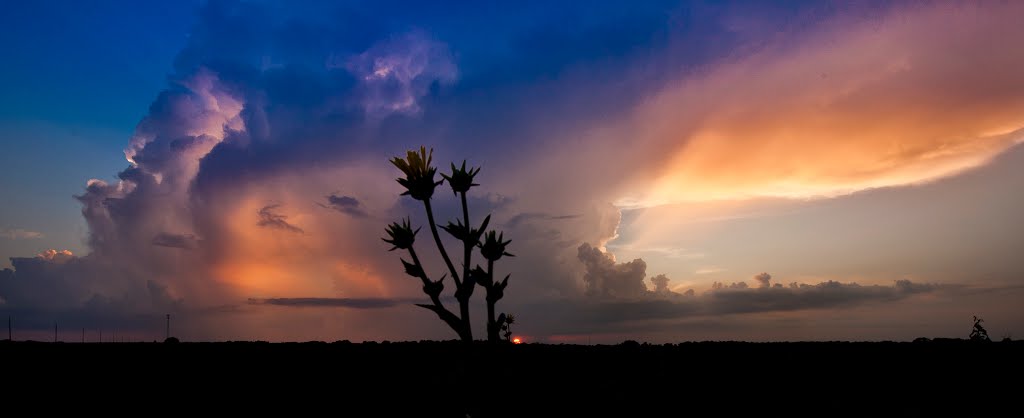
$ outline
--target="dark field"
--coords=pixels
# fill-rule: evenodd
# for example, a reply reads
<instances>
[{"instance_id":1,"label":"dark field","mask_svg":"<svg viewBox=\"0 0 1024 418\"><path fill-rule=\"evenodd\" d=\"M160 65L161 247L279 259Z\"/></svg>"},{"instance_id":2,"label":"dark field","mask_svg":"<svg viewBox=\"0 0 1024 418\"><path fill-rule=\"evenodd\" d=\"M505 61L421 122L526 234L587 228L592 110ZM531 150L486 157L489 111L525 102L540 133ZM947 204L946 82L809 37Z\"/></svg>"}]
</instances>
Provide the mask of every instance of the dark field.
<instances>
[{"instance_id":1,"label":"dark field","mask_svg":"<svg viewBox=\"0 0 1024 418\"><path fill-rule=\"evenodd\" d=\"M588 416L730 416L752 414L774 416L986 416L998 413L1020 414L1024 390L1021 383L1024 342L977 343L947 340L909 343L752 343L715 342L651 345L628 343L612 346L539 345L467 346L454 342L394 343L184 343L64 344L0 342L4 403L9 406L32 399L31 405L49 411L114 413L121 415L187 414L265 414L355 416Z\"/></svg>"}]
</instances>

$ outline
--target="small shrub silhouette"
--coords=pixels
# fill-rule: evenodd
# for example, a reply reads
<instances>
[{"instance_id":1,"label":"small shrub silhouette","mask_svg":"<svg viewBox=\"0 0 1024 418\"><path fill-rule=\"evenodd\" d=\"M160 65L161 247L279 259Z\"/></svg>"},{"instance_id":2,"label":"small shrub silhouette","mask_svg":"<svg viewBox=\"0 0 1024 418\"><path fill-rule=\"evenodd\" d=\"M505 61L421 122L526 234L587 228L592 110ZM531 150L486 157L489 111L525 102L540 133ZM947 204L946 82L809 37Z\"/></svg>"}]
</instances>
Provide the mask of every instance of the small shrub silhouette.
<instances>
[{"instance_id":1,"label":"small shrub silhouette","mask_svg":"<svg viewBox=\"0 0 1024 418\"><path fill-rule=\"evenodd\" d=\"M976 341L989 342L991 341L985 329L981 324L984 320L974 315L974 326L969 338L972 341Z\"/></svg>"},{"instance_id":2,"label":"small shrub silhouette","mask_svg":"<svg viewBox=\"0 0 1024 418\"><path fill-rule=\"evenodd\" d=\"M500 342L499 329L502 325L495 317L495 304L503 297L510 275L506 275L500 282L494 280L494 263L505 256L514 256L505 251L510 241L504 240L503 233L492 231L485 232L491 216L486 216L478 228L471 227L466 194L473 187L479 185L473 182L481 168L466 168L466 161L459 168L451 163L451 174L441 174L442 180L434 181L437 169L431 165L433 149L428 153L424 146L417 151L408 151L405 158L395 157L389 161L406 176L395 180L407 190L401 195L407 195L423 203L431 235L449 272L436 280L431 280L413 246L420 228L413 229L409 218L390 224L386 230L388 237L382 239L393 246L389 251L398 249L408 251L412 263L401 258L406 274L421 279L423 286L423 291L433 303L416 305L432 311L454 331L462 341L469 342L473 340L469 309L469 302L477 284L486 290L488 342ZM461 274L457 270L440 238L431 202L436 187L441 186L446 180L454 194L461 198L462 218L439 227L463 243L463 260ZM440 299L444 286L443 281L449 273L455 284L454 296L460 306L458 315L447 309ZM475 247L487 261L486 271L479 265L472 267L471 261Z\"/></svg>"},{"instance_id":3,"label":"small shrub silhouette","mask_svg":"<svg viewBox=\"0 0 1024 418\"><path fill-rule=\"evenodd\" d=\"M498 316L497 323L503 333L502 335L507 342L512 342L512 337L511 326L515 321L515 316L512 314L507 314L503 313Z\"/></svg>"}]
</instances>

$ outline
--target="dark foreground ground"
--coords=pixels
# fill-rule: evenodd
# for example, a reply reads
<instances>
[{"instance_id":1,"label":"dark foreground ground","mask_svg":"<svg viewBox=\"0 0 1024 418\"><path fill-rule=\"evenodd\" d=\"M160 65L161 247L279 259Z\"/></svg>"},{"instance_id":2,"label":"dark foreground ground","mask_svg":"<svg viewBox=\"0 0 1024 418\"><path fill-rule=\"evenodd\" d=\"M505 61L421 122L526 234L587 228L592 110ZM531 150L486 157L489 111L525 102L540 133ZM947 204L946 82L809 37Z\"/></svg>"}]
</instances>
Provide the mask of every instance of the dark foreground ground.
<instances>
[{"instance_id":1,"label":"dark foreground ground","mask_svg":"<svg viewBox=\"0 0 1024 418\"><path fill-rule=\"evenodd\" d=\"M148 416L174 414L201 416L260 414L355 416L728 416L755 414L762 416L959 416L1019 415L1024 409L1024 342L975 343L949 340L907 343L741 343L719 342L648 345L629 343L610 346L540 345L467 346L454 342L396 343L161 343L95 344L0 342L0 407L31 406L35 411Z\"/></svg>"}]
</instances>

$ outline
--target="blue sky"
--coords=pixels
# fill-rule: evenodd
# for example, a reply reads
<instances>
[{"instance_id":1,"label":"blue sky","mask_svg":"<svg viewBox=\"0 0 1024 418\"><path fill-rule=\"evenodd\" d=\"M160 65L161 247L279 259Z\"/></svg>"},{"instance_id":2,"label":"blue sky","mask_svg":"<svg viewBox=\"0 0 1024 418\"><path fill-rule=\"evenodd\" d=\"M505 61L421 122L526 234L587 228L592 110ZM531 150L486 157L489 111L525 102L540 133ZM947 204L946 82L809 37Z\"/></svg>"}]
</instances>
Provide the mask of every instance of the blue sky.
<instances>
[{"instance_id":1,"label":"blue sky","mask_svg":"<svg viewBox=\"0 0 1024 418\"><path fill-rule=\"evenodd\" d=\"M5 6L0 18L0 54L6 58L0 70L0 90L5 91L0 100L0 188L15 197L14 204L0 207L0 228L29 230L44 233L44 238L27 242L0 241L0 255L7 266L9 257L29 255L53 247L66 247L84 251L85 225L71 196L81 193L85 179L108 177L128 164L119 153L155 95L165 87L174 57L185 44L199 3L186 1L160 3L107 1L87 2L65 1L15 2Z\"/></svg>"}]
</instances>

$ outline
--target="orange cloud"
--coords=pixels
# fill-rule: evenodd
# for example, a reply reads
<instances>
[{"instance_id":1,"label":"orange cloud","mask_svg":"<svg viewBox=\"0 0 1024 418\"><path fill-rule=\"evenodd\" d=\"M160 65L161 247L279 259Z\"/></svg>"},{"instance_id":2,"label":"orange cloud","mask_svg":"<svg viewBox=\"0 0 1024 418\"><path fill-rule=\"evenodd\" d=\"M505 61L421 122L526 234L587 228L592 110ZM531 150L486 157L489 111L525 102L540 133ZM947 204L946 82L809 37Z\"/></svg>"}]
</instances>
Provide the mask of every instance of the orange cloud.
<instances>
[{"instance_id":1,"label":"orange cloud","mask_svg":"<svg viewBox=\"0 0 1024 418\"><path fill-rule=\"evenodd\" d=\"M385 252L387 247L376 238L381 233L383 222L347 216L318 203L326 200L324 191L339 188L360 197L361 204L373 209L392 205L399 194L393 190L373 185L360 185L357 180L366 177L387 178L386 174L375 172L387 169L358 164L330 170L313 170L267 179L259 183L236 189L221 197L216 207L209 207L223 220L212 248L211 275L229 287L240 298L337 297L390 297L417 292L419 287L405 281L394 254ZM267 209L271 205L273 218L287 226L267 221ZM394 267L394 271L381 271L381 264Z\"/></svg>"},{"instance_id":2,"label":"orange cloud","mask_svg":"<svg viewBox=\"0 0 1024 418\"><path fill-rule=\"evenodd\" d=\"M884 17L861 21L828 21L796 42L781 37L751 55L724 62L677 82L637 109L625 132L632 141L653 145L657 162L646 174L650 187L627 195L620 203L645 205L677 201L743 198L757 196L809 197L838 195L868 188L917 183L939 178L982 164L1024 138L1024 50L1015 45L1024 37L1024 6L1014 3L984 7L956 6L893 10Z\"/></svg>"},{"instance_id":3,"label":"orange cloud","mask_svg":"<svg viewBox=\"0 0 1024 418\"><path fill-rule=\"evenodd\" d=\"M68 250L61 250L49 249L42 252L37 255L37 258L43 259L48 261L57 262L65 262L73 258L74 256L72 252Z\"/></svg>"}]
</instances>

